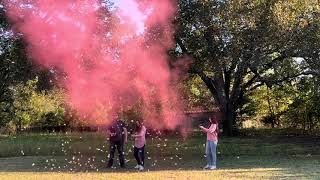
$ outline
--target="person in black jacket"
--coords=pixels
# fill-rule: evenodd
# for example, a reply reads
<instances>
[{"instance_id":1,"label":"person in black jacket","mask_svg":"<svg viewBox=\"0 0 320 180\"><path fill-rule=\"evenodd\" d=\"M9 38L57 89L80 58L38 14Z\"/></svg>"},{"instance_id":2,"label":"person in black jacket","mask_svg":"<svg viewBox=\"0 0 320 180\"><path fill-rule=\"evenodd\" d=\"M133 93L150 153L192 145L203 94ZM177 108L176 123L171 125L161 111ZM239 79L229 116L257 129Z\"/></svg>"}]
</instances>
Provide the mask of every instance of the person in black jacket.
<instances>
[{"instance_id":1,"label":"person in black jacket","mask_svg":"<svg viewBox=\"0 0 320 180\"><path fill-rule=\"evenodd\" d=\"M111 124L112 125L108 127L107 132L109 136L109 160L107 166L109 168L111 168L113 164L114 158L114 154L116 149L117 149L119 154L120 166L124 168L125 167L124 150L124 144L127 143L127 135L128 137L127 129L124 122L122 120L118 119L116 121Z\"/></svg>"}]
</instances>

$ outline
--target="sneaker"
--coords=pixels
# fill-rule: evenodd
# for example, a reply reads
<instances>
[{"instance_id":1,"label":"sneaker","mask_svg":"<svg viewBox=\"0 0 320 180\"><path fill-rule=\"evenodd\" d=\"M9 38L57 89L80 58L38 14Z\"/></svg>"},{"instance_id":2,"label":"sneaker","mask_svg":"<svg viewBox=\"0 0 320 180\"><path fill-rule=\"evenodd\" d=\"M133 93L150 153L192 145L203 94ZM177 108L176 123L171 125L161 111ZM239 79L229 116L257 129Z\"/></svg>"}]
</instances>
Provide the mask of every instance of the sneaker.
<instances>
[{"instance_id":1,"label":"sneaker","mask_svg":"<svg viewBox=\"0 0 320 180\"><path fill-rule=\"evenodd\" d=\"M207 169L212 170L216 169L216 166L211 166Z\"/></svg>"},{"instance_id":2,"label":"sneaker","mask_svg":"<svg viewBox=\"0 0 320 180\"><path fill-rule=\"evenodd\" d=\"M137 169L141 166L139 165L137 165L133 168Z\"/></svg>"},{"instance_id":3,"label":"sneaker","mask_svg":"<svg viewBox=\"0 0 320 180\"><path fill-rule=\"evenodd\" d=\"M211 166L207 165L202 169L209 169L209 167Z\"/></svg>"},{"instance_id":4,"label":"sneaker","mask_svg":"<svg viewBox=\"0 0 320 180\"><path fill-rule=\"evenodd\" d=\"M139 171L143 171L144 169L145 168L141 165L139 165Z\"/></svg>"}]
</instances>

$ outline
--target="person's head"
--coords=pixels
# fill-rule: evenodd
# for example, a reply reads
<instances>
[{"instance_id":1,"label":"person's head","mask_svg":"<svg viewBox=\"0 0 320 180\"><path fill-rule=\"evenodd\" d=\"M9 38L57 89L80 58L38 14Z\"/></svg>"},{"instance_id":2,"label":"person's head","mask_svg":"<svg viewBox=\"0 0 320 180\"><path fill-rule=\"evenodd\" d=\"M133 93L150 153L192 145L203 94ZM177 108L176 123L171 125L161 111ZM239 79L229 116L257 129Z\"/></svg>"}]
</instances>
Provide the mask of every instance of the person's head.
<instances>
[{"instance_id":1,"label":"person's head","mask_svg":"<svg viewBox=\"0 0 320 180\"><path fill-rule=\"evenodd\" d=\"M137 120L135 121L136 131L140 131L143 125L143 121L141 120Z\"/></svg>"},{"instance_id":2,"label":"person's head","mask_svg":"<svg viewBox=\"0 0 320 180\"><path fill-rule=\"evenodd\" d=\"M214 117L209 117L209 120L210 124L218 124L218 122L216 118Z\"/></svg>"}]
</instances>

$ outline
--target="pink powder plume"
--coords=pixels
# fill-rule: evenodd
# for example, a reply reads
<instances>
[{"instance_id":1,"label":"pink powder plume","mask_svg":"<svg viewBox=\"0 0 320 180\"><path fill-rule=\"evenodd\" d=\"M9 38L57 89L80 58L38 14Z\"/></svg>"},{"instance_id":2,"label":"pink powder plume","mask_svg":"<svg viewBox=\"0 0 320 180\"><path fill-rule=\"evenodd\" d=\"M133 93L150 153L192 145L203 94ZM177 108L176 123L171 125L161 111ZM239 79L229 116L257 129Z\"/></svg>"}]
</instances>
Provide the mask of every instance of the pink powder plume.
<instances>
[{"instance_id":1,"label":"pink powder plume","mask_svg":"<svg viewBox=\"0 0 320 180\"><path fill-rule=\"evenodd\" d=\"M171 21L175 12L175 4L170 0L114 0L111 4L97 0L5 0L5 7L7 11L7 15L11 21L16 31L21 33L28 45L28 52L31 59L49 69L58 68L66 75L59 80L67 91L66 98L67 102L81 114L86 116L88 120L94 122L91 124L109 124L113 115L140 102L143 104L142 115L147 125L156 128L172 129L184 124L183 109L183 104L174 84L173 79L177 80L175 71L171 71L168 64L167 50L173 47L174 43L172 38L174 33Z\"/></svg>"}]
</instances>

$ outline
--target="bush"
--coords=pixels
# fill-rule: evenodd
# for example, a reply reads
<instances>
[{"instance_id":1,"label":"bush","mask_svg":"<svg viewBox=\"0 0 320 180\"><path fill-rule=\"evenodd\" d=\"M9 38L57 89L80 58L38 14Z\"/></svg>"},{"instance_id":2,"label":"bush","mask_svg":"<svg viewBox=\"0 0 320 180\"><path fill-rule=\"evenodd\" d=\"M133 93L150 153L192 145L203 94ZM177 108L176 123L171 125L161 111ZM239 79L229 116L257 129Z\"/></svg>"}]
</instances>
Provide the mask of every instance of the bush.
<instances>
[{"instance_id":1,"label":"bush","mask_svg":"<svg viewBox=\"0 0 320 180\"><path fill-rule=\"evenodd\" d=\"M4 129L17 130L21 130L26 127L35 126L51 126L64 124L64 115L65 111L63 97L63 92L58 89L48 90L44 90L40 92L37 89L38 79L37 78L28 81L24 84L19 84L15 86L10 88L12 92L12 102L2 102L0 105L1 108L7 110L1 112L1 125L4 132Z\"/></svg>"}]
</instances>

